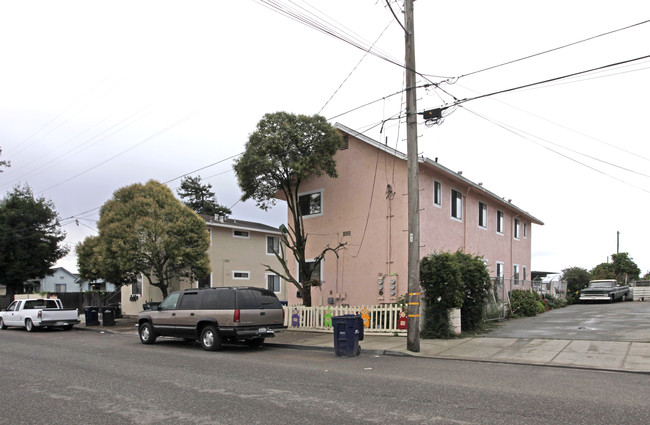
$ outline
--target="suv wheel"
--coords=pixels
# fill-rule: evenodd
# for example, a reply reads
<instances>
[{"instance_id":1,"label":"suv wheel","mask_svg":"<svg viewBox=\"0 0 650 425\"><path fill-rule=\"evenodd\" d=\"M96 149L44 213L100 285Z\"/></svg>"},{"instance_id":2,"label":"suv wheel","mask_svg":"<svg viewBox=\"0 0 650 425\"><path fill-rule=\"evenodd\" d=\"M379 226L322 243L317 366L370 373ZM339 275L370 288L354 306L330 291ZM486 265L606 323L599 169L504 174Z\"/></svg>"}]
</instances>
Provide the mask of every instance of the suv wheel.
<instances>
[{"instance_id":1,"label":"suv wheel","mask_svg":"<svg viewBox=\"0 0 650 425\"><path fill-rule=\"evenodd\" d=\"M203 349L209 351L216 351L220 349L222 341L216 328L212 325L208 325L203 328L201 332L200 338L200 342Z\"/></svg>"},{"instance_id":2,"label":"suv wheel","mask_svg":"<svg viewBox=\"0 0 650 425\"><path fill-rule=\"evenodd\" d=\"M147 322L143 322L145 323L140 324L138 332L140 339L143 344L151 344L155 343L156 337L157 337L154 332L151 323Z\"/></svg>"},{"instance_id":3,"label":"suv wheel","mask_svg":"<svg viewBox=\"0 0 650 425\"><path fill-rule=\"evenodd\" d=\"M7 329L7 328L4 322L2 317L0 317L0 329L5 330L3 329Z\"/></svg>"}]
</instances>

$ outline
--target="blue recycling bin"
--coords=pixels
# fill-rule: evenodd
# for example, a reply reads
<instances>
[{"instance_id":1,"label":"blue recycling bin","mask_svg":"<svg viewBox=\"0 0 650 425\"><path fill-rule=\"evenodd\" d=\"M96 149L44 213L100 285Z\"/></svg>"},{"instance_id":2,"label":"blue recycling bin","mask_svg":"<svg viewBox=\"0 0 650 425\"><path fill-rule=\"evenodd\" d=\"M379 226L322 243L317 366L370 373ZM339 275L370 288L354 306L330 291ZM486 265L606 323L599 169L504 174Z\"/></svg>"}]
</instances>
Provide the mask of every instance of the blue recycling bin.
<instances>
[{"instance_id":1,"label":"blue recycling bin","mask_svg":"<svg viewBox=\"0 0 650 425\"><path fill-rule=\"evenodd\" d=\"M99 311L99 307L93 306L86 306L85 308L84 306L85 322L86 326L99 326L99 317L98 315Z\"/></svg>"},{"instance_id":2,"label":"blue recycling bin","mask_svg":"<svg viewBox=\"0 0 650 425\"><path fill-rule=\"evenodd\" d=\"M348 315L336 316L332 317L332 322L334 333L334 347L336 356L349 357L353 357L360 354L360 350L359 341L363 340L364 336L363 323L361 316L350 314Z\"/></svg>"}]
</instances>

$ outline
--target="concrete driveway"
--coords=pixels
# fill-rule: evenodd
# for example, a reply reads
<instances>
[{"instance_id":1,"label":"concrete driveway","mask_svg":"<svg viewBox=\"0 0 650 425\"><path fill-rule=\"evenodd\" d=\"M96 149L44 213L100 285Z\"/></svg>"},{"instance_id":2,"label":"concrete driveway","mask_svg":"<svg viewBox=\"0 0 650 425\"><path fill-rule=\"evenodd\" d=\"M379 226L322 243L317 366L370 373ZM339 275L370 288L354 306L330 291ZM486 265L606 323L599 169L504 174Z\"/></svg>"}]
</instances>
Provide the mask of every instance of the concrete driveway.
<instances>
[{"instance_id":1,"label":"concrete driveway","mask_svg":"<svg viewBox=\"0 0 650 425\"><path fill-rule=\"evenodd\" d=\"M498 328L484 336L490 338L527 338L614 341L639 342L650 342L650 302L630 302L577 304L544 313L534 317L509 320L501 323Z\"/></svg>"}]
</instances>

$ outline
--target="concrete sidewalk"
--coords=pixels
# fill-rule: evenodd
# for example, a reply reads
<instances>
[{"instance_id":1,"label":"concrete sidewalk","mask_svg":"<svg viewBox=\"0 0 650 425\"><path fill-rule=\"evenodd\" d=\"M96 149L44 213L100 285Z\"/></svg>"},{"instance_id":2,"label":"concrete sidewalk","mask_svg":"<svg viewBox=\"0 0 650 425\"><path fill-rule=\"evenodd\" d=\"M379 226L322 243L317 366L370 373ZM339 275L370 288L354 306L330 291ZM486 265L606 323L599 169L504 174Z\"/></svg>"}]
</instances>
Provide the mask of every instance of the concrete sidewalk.
<instances>
[{"instance_id":1,"label":"concrete sidewalk","mask_svg":"<svg viewBox=\"0 0 650 425\"><path fill-rule=\"evenodd\" d=\"M359 343L363 352L381 355L400 355L416 357L537 365L646 373L650 374L650 342L635 342L526 338L497 338L477 337L449 339L420 339L420 352L414 353L406 349L407 337L370 334L365 333L364 340ZM265 345L279 347L297 349L315 349L333 352L334 342L332 333L298 331L292 330L277 333L275 337L267 339ZM115 326L86 326L81 315L82 323L75 328L90 330L137 335L134 318L117 318Z\"/></svg>"}]
</instances>

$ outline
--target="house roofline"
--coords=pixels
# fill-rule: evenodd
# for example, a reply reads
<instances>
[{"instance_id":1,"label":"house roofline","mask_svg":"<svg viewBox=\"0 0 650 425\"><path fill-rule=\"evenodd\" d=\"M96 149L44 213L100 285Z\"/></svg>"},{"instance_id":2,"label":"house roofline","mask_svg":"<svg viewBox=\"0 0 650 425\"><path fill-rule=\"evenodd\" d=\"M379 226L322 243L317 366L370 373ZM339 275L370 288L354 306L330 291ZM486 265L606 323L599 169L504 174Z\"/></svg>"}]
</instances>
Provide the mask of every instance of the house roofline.
<instances>
[{"instance_id":1,"label":"house roofline","mask_svg":"<svg viewBox=\"0 0 650 425\"><path fill-rule=\"evenodd\" d=\"M462 182L473 189L477 190L498 203L506 207L515 211L521 215L527 217L533 224L544 225L544 223L529 213L518 207L505 199L486 189L481 185L477 184L457 173L443 166L436 161L430 159L425 157L419 157L418 162L426 166L437 169L451 178ZM351 129L339 123L335 123L334 127L366 143L405 161L407 160L407 155L395 149L380 143L359 132Z\"/></svg>"},{"instance_id":2,"label":"house roofline","mask_svg":"<svg viewBox=\"0 0 650 425\"><path fill-rule=\"evenodd\" d=\"M200 214L199 216L204 219L207 225L213 227L225 228L250 231L269 234L280 235L282 234L279 229L260 223L227 218L223 217L223 222L219 221L219 219L212 216Z\"/></svg>"}]
</instances>

